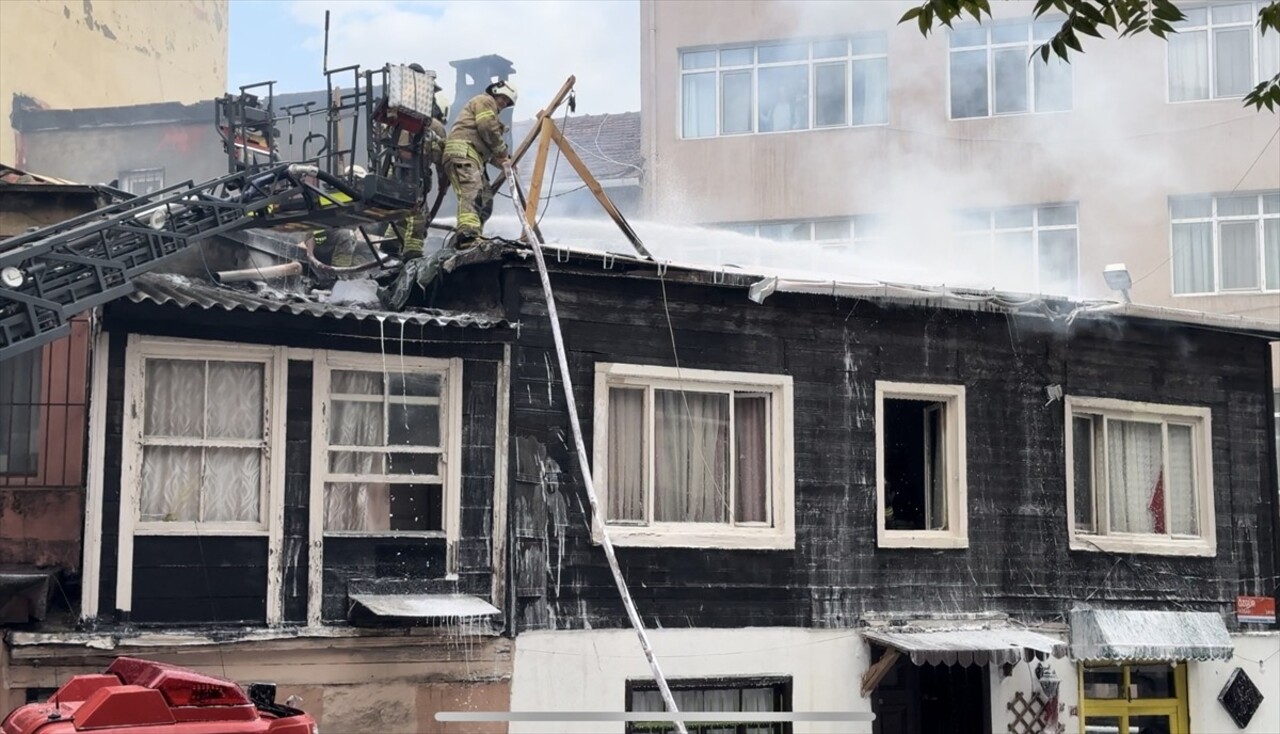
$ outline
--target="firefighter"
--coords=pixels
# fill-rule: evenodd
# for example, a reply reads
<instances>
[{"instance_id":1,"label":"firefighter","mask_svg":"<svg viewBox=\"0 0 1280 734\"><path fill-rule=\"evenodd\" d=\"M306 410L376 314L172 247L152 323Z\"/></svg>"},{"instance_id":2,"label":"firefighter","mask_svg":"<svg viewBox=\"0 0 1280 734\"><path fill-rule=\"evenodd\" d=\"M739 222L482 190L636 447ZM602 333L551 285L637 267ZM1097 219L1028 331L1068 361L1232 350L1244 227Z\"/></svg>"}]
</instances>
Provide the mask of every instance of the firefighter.
<instances>
[{"instance_id":1,"label":"firefighter","mask_svg":"<svg viewBox=\"0 0 1280 734\"><path fill-rule=\"evenodd\" d=\"M432 178L424 172L431 170L435 171L435 185L438 190L445 185L444 150L446 135L444 120L447 119L448 107L446 102L444 106L436 105L433 109L433 115L428 127L428 133L423 136L421 148L422 164L424 171L423 207L413 212L403 223L405 239L402 256L402 260L411 260L422 256L427 222L425 203L426 187L425 182ZM441 91L437 85L437 93Z\"/></svg>"},{"instance_id":2,"label":"firefighter","mask_svg":"<svg viewBox=\"0 0 1280 734\"><path fill-rule=\"evenodd\" d=\"M484 224L492 214L493 200L486 165L502 166L508 161L508 152L504 137L506 128L499 119L499 113L517 102L517 91L508 81L498 81L489 85L485 92L468 101L457 117L449 134L444 148L444 167L458 198L457 226L453 241L460 247L482 236Z\"/></svg>"}]
</instances>

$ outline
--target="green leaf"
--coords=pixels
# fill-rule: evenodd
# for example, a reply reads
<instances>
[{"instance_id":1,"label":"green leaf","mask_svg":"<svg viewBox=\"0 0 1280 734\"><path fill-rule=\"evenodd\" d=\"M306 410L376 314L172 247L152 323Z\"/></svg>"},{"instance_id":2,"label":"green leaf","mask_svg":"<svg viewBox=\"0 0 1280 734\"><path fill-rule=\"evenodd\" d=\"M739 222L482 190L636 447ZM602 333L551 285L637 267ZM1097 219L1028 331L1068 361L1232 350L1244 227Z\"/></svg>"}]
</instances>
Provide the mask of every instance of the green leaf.
<instances>
[{"instance_id":1,"label":"green leaf","mask_svg":"<svg viewBox=\"0 0 1280 734\"><path fill-rule=\"evenodd\" d=\"M922 11L921 7L913 7L904 14L899 21L900 24L908 22L911 20L916 18L921 15Z\"/></svg>"},{"instance_id":2,"label":"green leaf","mask_svg":"<svg viewBox=\"0 0 1280 734\"><path fill-rule=\"evenodd\" d=\"M1174 22L1184 20L1185 16L1179 8L1166 0L1157 0L1153 3L1152 10L1152 15L1156 18L1165 21Z\"/></svg>"},{"instance_id":3,"label":"green leaf","mask_svg":"<svg viewBox=\"0 0 1280 734\"><path fill-rule=\"evenodd\" d=\"M1071 25L1075 30L1090 36L1098 38L1103 38L1102 34L1098 31L1096 25L1082 17L1077 16L1069 21Z\"/></svg>"},{"instance_id":4,"label":"green leaf","mask_svg":"<svg viewBox=\"0 0 1280 734\"><path fill-rule=\"evenodd\" d=\"M1078 52L1083 53L1083 49L1075 33L1069 30L1065 30L1059 33L1063 38L1065 45Z\"/></svg>"}]
</instances>

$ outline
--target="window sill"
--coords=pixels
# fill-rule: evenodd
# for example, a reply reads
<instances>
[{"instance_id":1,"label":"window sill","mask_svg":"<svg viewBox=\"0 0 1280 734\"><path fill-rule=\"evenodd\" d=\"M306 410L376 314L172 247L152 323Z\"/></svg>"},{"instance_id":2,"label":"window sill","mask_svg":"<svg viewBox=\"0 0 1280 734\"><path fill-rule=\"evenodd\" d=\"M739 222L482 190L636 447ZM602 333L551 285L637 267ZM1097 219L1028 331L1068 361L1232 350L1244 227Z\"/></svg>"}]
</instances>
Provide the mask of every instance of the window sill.
<instances>
[{"instance_id":1,"label":"window sill","mask_svg":"<svg viewBox=\"0 0 1280 734\"><path fill-rule=\"evenodd\" d=\"M968 538L957 534L934 531L893 531L881 529L878 534L877 543L878 548L910 548L933 549L968 549Z\"/></svg>"},{"instance_id":2,"label":"window sill","mask_svg":"<svg viewBox=\"0 0 1280 734\"><path fill-rule=\"evenodd\" d=\"M1241 290L1227 290L1200 292L1176 293L1172 294L1174 298L1196 298L1219 297L1260 296L1275 296L1280 295L1280 290L1256 289L1243 289Z\"/></svg>"},{"instance_id":3,"label":"window sill","mask_svg":"<svg viewBox=\"0 0 1280 734\"><path fill-rule=\"evenodd\" d=\"M1152 555L1206 557L1216 557L1216 543L1205 539L1187 540L1165 539L1154 539L1131 535L1121 536L1115 535L1105 536L1074 534L1070 537L1069 548L1074 551Z\"/></svg>"},{"instance_id":4,"label":"window sill","mask_svg":"<svg viewBox=\"0 0 1280 734\"><path fill-rule=\"evenodd\" d=\"M655 527L611 526L607 527L614 546L626 547L673 548L703 548L757 550L793 550L795 546L795 536L793 532L783 532L776 528L735 528L703 525L695 528L679 529ZM603 539L598 527L593 527L592 542L599 545Z\"/></svg>"},{"instance_id":5,"label":"window sill","mask_svg":"<svg viewBox=\"0 0 1280 734\"><path fill-rule=\"evenodd\" d=\"M204 523L182 522L138 522L135 528L135 534L141 536L172 536L176 535L197 537L202 536L268 536L268 530L265 526L257 523Z\"/></svg>"}]
</instances>

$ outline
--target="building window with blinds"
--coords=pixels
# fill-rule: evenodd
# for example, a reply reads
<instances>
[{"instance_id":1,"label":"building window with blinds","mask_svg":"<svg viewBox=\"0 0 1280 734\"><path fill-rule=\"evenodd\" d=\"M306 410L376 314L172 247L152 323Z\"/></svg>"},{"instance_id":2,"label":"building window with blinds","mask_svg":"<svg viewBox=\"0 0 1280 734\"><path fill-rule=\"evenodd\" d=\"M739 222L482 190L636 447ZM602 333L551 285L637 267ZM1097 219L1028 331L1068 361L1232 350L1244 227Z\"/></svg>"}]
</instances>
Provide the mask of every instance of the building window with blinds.
<instances>
[{"instance_id":1,"label":"building window with blinds","mask_svg":"<svg viewBox=\"0 0 1280 734\"><path fill-rule=\"evenodd\" d=\"M667 681L679 711L716 712L730 713L737 712L788 712L792 710L790 678L719 678L704 680L675 679ZM690 734L792 734L792 722L745 722L719 721L705 724L690 723L686 726ZM660 692L652 681L632 680L627 683L627 712L667 712ZM670 723L648 722L628 722L626 730L628 734L666 734L676 731Z\"/></svg>"},{"instance_id":2,"label":"building window with blinds","mask_svg":"<svg viewBox=\"0 0 1280 734\"><path fill-rule=\"evenodd\" d=\"M1066 401L1066 442L1069 519L1072 549L1172 555L1212 555L1216 552L1212 488L1211 417L1209 408L1162 405L1117 400L1068 396Z\"/></svg>"},{"instance_id":3,"label":"building window with blinds","mask_svg":"<svg viewBox=\"0 0 1280 734\"><path fill-rule=\"evenodd\" d=\"M1280 71L1280 33L1263 34L1257 23L1260 9L1267 3L1243 2L1181 7L1185 20L1173 24L1177 31L1168 37L1168 96L1170 102L1178 102L1241 97L1259 83L1272 78Z\"/></svg>"},{"instance_id":4,"label":"building window with blinds","mask_svg":"<svg viewBox=\"0 0 1280 734\"><path fill-rule=\"evenodd\" d=\"M136 484L138 495L138 531L175 532L186 526L193 530L262 531L267 528L267 499L270 474L269 421L274 360L273 350L234 346L223 347L147 341L131 348L132 366L129 381L129 413L135 416L125 428L132 444L124 481Z\"/></svg>"},{"instance_id":5,"label":"building window with blinds","mask_svg":"<svg viewBox=\"0 0 1280 734\"><path fill-rule=\"evenodd\" d=\"M1280 191L1213 196L1175 197L1170 199L1173 294L1178 295L1280 291Z\"/></svg>"},{"instance_id":6,"label":"building window with blinds","mask_svg":"<svg viewBox=\"0 0 1280 734\"><path fill-rule=\"evenodd\" d=\"M792 385L790 376L602 363L597 365L595 392L595 484L601 496L604 519L616 544L697 547L785 548L794 547L794 483L792 455Z\"/></svg>"},{"instance_id":7,"label":"building window with blinds","mask_svg":"<svg viewBox=\"0 0 1280 734\"><path fill-rule=\"evenodd\" d=\"M719 48L681 51L681 136L686 139L740 134L786 132L812 129L886 124L888 120L888 71L886 35L880 33L825 40L758 44Z\"/></svg>"}]
</instances>

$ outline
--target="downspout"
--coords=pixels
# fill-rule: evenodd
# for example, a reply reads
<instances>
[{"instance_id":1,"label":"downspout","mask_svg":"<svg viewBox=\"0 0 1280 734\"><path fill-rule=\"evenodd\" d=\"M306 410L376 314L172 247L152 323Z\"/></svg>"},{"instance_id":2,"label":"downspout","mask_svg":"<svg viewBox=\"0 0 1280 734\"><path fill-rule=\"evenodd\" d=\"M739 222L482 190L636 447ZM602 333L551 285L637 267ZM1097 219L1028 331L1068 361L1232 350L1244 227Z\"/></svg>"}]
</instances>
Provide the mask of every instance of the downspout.
<instances>
[{"instance_id":1,"label":"downspout","mask_svg":"<svg viewBox=\"0 0 1280 734\"><path fill-rule=\"evenodd\" d=\"M599 526L602 546L631 624L636 633L668 712L675 713L679 711L659 664L618 563L608 529L603 520L593 482L576 406L560 323L539 236L533 233L519 204L520 196L517 190L517 176L508 164L505 171L511 198L521 225L523 239L531 244L536 261L554 339L565 398L578 459L579 468L592 513L592 522ZM678 719L673 722L679 734L688 734L684 722Z\"/></svg>"},{"instance_id":2,"label":"downspout","mask_svg":"<svg viewBox=\"0 0 1280 734\"><path fill-rule=\"evenodd\" d=\"M643 208L647 218L655 218L652 190L657 168L658 159L657 148L658 109L657 94L657 41L656 10L657 0L641 0L646 12L648 44L646 89L647 103L642 98L642 131L647 142L644 152L643 169L641 176Z\"/></svg>"}]
</instances>

